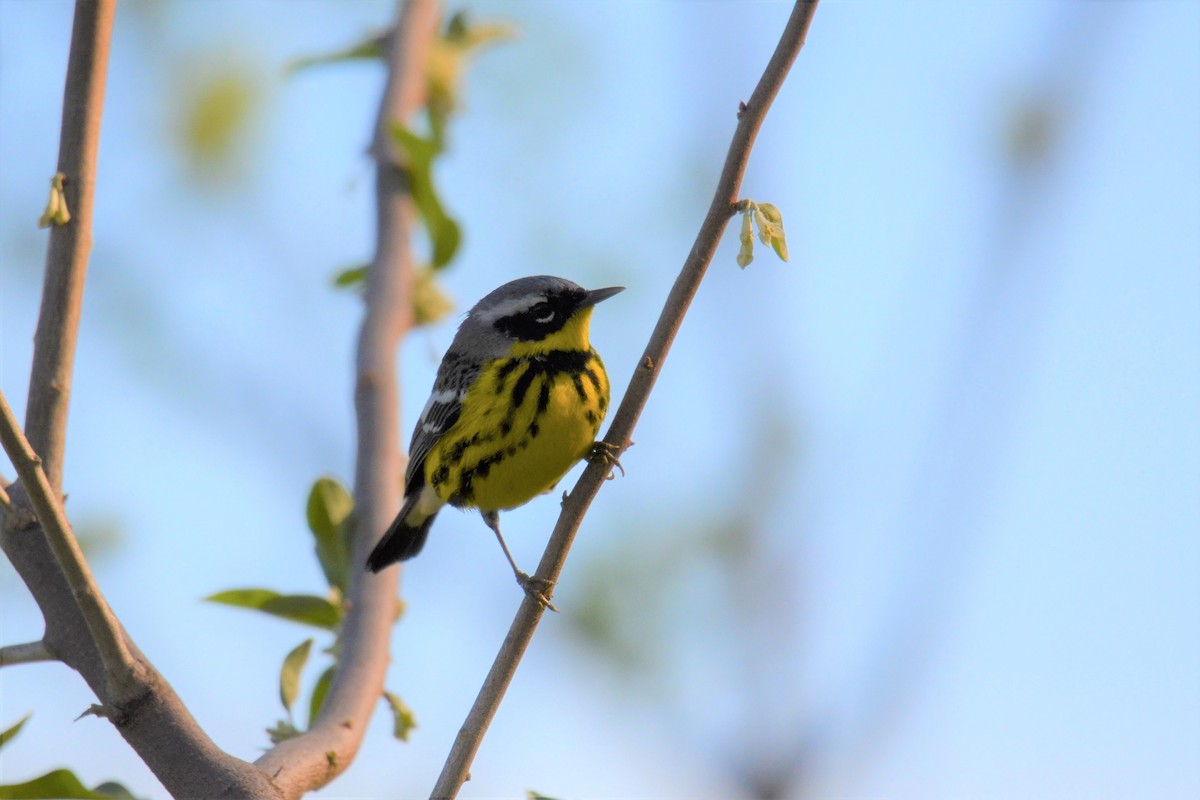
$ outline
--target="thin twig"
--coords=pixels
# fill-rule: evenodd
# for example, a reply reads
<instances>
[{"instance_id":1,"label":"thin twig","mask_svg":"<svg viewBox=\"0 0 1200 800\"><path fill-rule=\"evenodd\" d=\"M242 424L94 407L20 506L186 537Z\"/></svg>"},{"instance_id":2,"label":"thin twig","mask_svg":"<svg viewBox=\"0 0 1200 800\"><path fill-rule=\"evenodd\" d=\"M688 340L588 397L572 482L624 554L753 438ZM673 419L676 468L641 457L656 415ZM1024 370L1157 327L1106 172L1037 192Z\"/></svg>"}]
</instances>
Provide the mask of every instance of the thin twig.
<instances>
[{"instance_id":1,"label":"thin twig","mask_svg":"<svg viewBox=\"0 0 1200 800\"><path fill-rule=\"evenodd\" d=\"M735 212L738 192L755 138L769 108L805 40L818 0L797 1L772 57L750 99L743 105L712 203L691 250L676 281L604 441L624 452L675 336L713 256L726 225ZM438 799L455 797L467 778L469 768L544 611L539 603L528 597L522 603L473 706L461 729L430 797ZM567 499L535 575L553 585L558 578L577 529L610 468L604 463L589 464Z\"/></svg>"},{"instance_id":2,"label":"thin twig","mask_svg":"<svg viewBox=\"0 0 1200 800\"><path fill-rule=\"evenodd\" d=\"M56 494L61 492L69 399L82 299L92 241L92 225L95 178L115 0L97 0L77 3L65 89L57 168L64 177L64 195L71 215L69 224L50 226L40 313L34 339L33 361L26 410L25 431L35 452L41 455L49 483Z\"/></svg>"},{"instance_id":3,"label":"thin twig","mask_svg":"<svg viewBox=\"0 0 1200 800\"><path fill-rule=\"evenodd\" d=\"M61 504L53 492L40 460L22 433L4 395L0 391L0 441L14 466L53 553L66 578L104 664L110 702L120 706L133 700L146 691L139 678L139 666L127 648L121 630L96 585L68 522Z\"/></svg>"},{"instance_id":4,"label":"thin twig","mask_svg":"<svg viewBox=\"0 0 1200 800\"><path fill-rule=\"evenodd\" d=\"M11 509L12 502L6 488L9 484L9 482L4 476L0 476L0 508L7 509Z\"/></svg>"},{"instance_id":5,"label":"thin twig","mask_svg":"<svg viewBox=\"0 0 1200 800\"><path fill-rule=\"evenodd\" d=\"M348 766L357 751L369 721L380 700L388 661L390 631L395 619L395 594L399 570L387 570L377 576L363 569L367 554L400 504L401 470L396 354L400 340L412 325L412 262L411 239L416 210L391 142L391 126L409 119L425 102L427 53L440 17L436 0L401 0L398 5L396 33L390 40L387 80L369 152L376 160L377 245L366 294L366 312L359 338L355 392L358 448L354 491L356 531L352 547L348 610L340 638L341 653L333 683L315 725L308 733L278 745L257 762L291 798L325 784Z\"/></svg>"},{"instance_id":6,"label":"thin twig","mask_svg":"<svg viewBox=\"0 0 1200 800\"><path fill-rule=\"evenodd\" d=\"M0 667L13 665L57 660L44 642L40 641L8 645L0 647Z\"/></svg>"}]
</instances>

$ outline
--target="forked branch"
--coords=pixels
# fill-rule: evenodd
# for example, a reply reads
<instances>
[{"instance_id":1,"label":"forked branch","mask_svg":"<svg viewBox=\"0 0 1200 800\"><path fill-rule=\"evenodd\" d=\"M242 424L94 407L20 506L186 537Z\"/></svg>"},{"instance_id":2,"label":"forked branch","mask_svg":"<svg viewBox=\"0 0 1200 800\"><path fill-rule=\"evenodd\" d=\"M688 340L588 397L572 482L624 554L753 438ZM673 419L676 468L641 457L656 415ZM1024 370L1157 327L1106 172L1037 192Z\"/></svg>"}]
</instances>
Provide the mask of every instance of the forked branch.
<instances>
[{"instance_id":1,"label":"forked branch","mask_svg":"<svg viewBox=\"0 0 1200 800\"><path fill-rule=\"evenodd\" d=\"M11 503L0 508L0 544L37 603L45 620L45 650L80 673L101 701L93 710L107 717L174 796L276 796L267 776L248 764L225 754L205 735L174 692L137 649L108 608L91 577L63 513L61 494L67 415L81 305L90 249L94 183L115 0L80 0L76 2L64 93L56 191L60 188L71 216L61 213L52 220L40 312L36 329L24 435L4 401L0 432L21 480L9 488ZM23 657L35 654L19 648L6 650Z\"/></svg>"},{"instance_id":2,"label":"forked branch","mask_svg":"<svg viewBox=\"0 0 1200 800\"><path fill-rule=\"evenodd\" d=\"M715 252L726 225L736 211L737 196L755 138L769 108L804 43L818 0L802 0L796 3L779 42L756 88L740 110L739 119L710 208L668 299L605 439L618 453L627 448L634 429L684 317ZM432 793L433 798L454 798L467 778L469 768L545 609L528 596L523 602L461 730ZM607 464L593 463L586 468L567 499L535 575L554 585L582 520L610 468Z\"/></svg>"}]
</instances>

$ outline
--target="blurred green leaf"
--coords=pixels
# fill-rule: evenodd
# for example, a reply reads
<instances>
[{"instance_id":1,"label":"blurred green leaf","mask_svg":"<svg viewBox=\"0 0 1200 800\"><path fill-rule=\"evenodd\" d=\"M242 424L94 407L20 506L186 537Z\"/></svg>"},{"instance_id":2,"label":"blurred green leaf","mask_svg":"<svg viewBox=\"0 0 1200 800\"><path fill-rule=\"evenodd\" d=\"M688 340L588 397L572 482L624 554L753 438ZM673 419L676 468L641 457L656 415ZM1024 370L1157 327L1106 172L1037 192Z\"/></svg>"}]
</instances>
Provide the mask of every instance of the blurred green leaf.
<instances>
[{"instance_id":1,"label":"blurred green leaf","mask_svg":"<svg viewBox=\"0 0 1200 800\"><path fill-rule=\"evenodd\" d=\"M28 720L31 718L32 714L28 714L13 725L0 733L0 748L2 748L5 744L16 736Z\"/></svg>"},{"instance_id":2,"label":"blurred green leaf","mask_svg":"<svg viewBox=\"0 0 1200 800\"><path fill-rule=\"evenodd\" d=\"M308 722L309 729L313 726L320 712L336 671L336 664L329 666L321 675L314 687L310 703Z\"/></svg>"},{"instance_id":3,"label":"blurred green leaf","mask_svg":"<svg viewBox=\"0 0 1200 800\"><path fill-rule=\"evenodd\" d=\"M431 268L438 269L445 266L455 254L461 242L461 231L458 223L447 214L437 194L432 177L432 162L441 151L441 147L433 140L424 138L397 124L392 125L393 138L402 155L402 166L409 180L409 188L418 211L424 222L431 244Z\"/></svg>"},{"instance_id":4,"label":"blurred green leaf","mask_svg":"<svg viewBox=\"0 0 1200 800\"><path fill-rule=\"evenodd\" d=\"M413 289L414 321L415 326L431 325L439 321L454 310L454 304L441 288L433 270L428 268L421 268L415 272Z\"/></svg>"},{"instance_id":5,"label":"blurred green leaf","mask_svg":"<svg viewBox=\"0 0 1200 800\"><path fill-rule=\"evenodd\" d=\"M118 782L110 781L106 781L96 786L93 791L97 796L105 798L109 800L138 800L128 789Z\"/></svg>"},{"instance_id":6,"label":"blurred green leaf","mask_svg":"<svg viewBox=\"0 0 1200 800\"><path fill-rule=\"evenodd\" d=\"M349 519L354 507L354 501L348 490L335 480L325 477L317 480L310 491L307 503L307 521L316 541L316 554L329 585L335 587L344 594L346 590L349 573Z\"/></svg>"},{"instance_id":7,"label":"blurred green leaf","mask_svg":"<svg viewBox=\"0 0 1200 800\"><path fill-rule=\"evenodd\" d=\"M309 656L313 642L310 637L295 648L285 657L280 674L280 698L290 717L292 706L299 692L300 674Z\"/></svg>"},{"instance_id":8,"label":"blurred green leaf","mask_svg":"<svg viewBox=\"0 0 1200 800\"><path fill-rule=\"evenodd\" d=\"M427 101L431 124L436 141L441 141L441 133L449 116L461 106L459 99L461 78L471 57L484 46L515 38L517 28L504 23L490 23L472 24L466 12L460 11L451 17L444 34L433 40L427 59Z\"/></svg>"},{"instance_id":9,"label":"blurred green leaf","mask_svg":"<svg viewBox=\"0 0 1200 800\"><path fill-rule=\"evenodd\" d=\"M299 736L301 733L291 721L287 720L280 720L275 727L266 729L269 737L272 744L278 744L283 741Z\"/></svg>"},{"instance_id":10,"label":"blurred green leaf","mask_svg":"<svg viewBox=\"0 0 1200 800\"><path fill-rule=\"evenodd\" d=\"M336 273L333 280L333 285L337 288L360 288L364 286L367 280L369 273L370 265L361 265L343 269Z\"/></svg>"},{"instance_id":11,"label":"blurred green leaf","mask_svg":"<svg viewBox=\"0 0 1200 800\"><path fill-rule=\"evenodd\" d=\"M349 61L381 59L384 55L385 44L388 37L388 33L377 33L357 43L342 49L326 53L309 56L303 56L293 60L286 66L285 71L289 77L297 72L313 67Z\"/></svg>"},{"instance_id":12,"label":"blurred green leaf","mask_svg":"<svg viewBox=\"0 0 1200 800\"><path fill-rule=\"evenodd\" d=\"M556 800L556 799L538 792L530 789L526 791L526 796L527 800Z\"/></svg>"},{"instance_id":13,"label":"blurred green leaf","mask_svg":"<svg viewBox=\"0 0 1200 800\"><path fill-rule=\"evenodd\" d=\"M204 599L208 601L238 607L258 610L275 616L325 629L335 629L340 623L343 611L325 598L311 595L285 595L266 589L238 589L216 593Z\"/></svg>"},{"instance_id":14,"label":"blurred green leaf","mask_svg":"<svg viewBox=\"0 0 1200 800\"><path fill-rule=\"evenodd\" d=\"M383 696L388 703L394 716L394 723L393 736L402 741L407 742L412 732L417 726L415 716L412 711L399 696L388 691L384 691Z\"/></svg>"},{"instance_id":15,"label":"blurred green leaf","mask_svg":"<svg viewBox=\"0 0 1200 800\"><path fill-rule=\"evenodd\" d=\"M105 782L93 789L88 789L72 771L60 768L33 780L20 784L0 785L0 800L137 800L121 783Z\"/></svg>"},{"instance_id":16,"label":"blurred green leaf","mask_svg":"<svg viewBox=\"0 0 1200 800\"><path fill-rule=\"evenodd\" d=\"M196 177L208 180L219 177L231 177L234 157L246 137L255 107L261 99L252 74L243 67L225 63L218 71L189 71L183 78L183 87L175 89L182 104L176 125L179 143Z\"/></svg>"}]
</instances>

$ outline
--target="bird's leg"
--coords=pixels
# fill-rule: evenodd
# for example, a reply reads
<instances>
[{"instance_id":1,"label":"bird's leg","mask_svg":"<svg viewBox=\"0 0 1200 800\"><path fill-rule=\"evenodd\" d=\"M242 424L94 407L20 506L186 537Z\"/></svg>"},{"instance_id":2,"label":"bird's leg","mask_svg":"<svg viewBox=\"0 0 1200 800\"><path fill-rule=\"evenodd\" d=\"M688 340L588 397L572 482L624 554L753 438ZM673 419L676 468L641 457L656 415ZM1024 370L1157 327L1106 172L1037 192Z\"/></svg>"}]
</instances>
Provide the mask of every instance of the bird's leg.
<instances>
[{"instance_id":1,"label":"bird's leg","mask_svg":"<svg viewBox=\"0 0 1200 800\"><path fill-rule=\"evenodd\" d=\"M615 467L621 471L622 478L626 473L618 458L621 451L621 446L602 441L595 441L586 455L588 462L605 464L610 467ZM615 472L610 472L606 479L610 480L615 477Z\"/></svg>"},{"instance_id":2,"label":"bird's leg","mask_svg":"<svg viewBox=\"0 0 1200 800\"><path fill-rule=\"evenodd\" d=\"M549 593L553 587L553 582L531 576L518 568L501 534L499 523L499 512L494 511L481 511L482 518L488 526L494 532L519 584L526 593L543 607L556 612L559 610L549 601Z\"/></svg>"}]
</instances>

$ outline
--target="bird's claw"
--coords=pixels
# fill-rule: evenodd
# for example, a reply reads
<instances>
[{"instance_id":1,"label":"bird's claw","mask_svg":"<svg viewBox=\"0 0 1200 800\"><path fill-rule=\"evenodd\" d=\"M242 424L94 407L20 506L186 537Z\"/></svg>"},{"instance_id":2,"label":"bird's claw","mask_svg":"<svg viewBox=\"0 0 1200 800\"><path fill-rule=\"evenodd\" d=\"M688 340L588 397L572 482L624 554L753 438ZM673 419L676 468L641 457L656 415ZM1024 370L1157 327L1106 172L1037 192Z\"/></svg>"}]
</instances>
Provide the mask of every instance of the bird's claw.
<instances>
[{"instance_id":1,"label":"bird's claw","mask_svg":"<svg viewBox=\"0 0 1200 800\"><path fill-rule=\"evenodd\" d=\"M621 446L602 441L595 441L587 454L587 461L594 463L601 463L620 470L622 477L626 476L625 471L619 460ZM615 472L610 471L606 479L610 480L615 477Z\"/></svg>"},{"instance_id":2,"label":"bird's claw","mask_svg":"<svg viewBox=\"0 0 1200 800\"><path fill-rule=\"evenodd\" d=\"M544 609L548 609L557 613L559 611L550 600L549 597L556 582L531 576L524 572L517 570L516 577L518 583L529 597L536 601Z\"/></svg>"}]
</instances>

